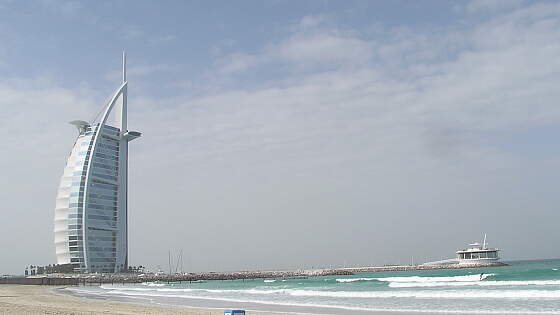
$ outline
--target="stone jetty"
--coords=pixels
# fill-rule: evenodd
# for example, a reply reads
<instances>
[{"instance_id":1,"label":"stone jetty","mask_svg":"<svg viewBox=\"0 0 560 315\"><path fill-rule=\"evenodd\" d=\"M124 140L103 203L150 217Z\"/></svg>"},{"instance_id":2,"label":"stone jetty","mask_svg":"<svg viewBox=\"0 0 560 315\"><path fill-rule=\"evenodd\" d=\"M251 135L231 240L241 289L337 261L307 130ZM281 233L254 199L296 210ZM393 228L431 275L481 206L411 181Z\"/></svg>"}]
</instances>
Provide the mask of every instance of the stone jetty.
<instances>
[{"instance_id":1,"label":"stone jetty","mask_svg":"<svg viewBox=\"0 0 560 315\"><path fill-rule=\"evenodd\" d=\"M412 265L378 266L374 266L337 268L336 270L347 271L352 273L377 272L405 271L426 270L451 269L465 269L476 268L493 267L508 266L508 264L500 262L493 262L495 263L480 265L470 265L448 264L432 264Z\"/></svg>"},{"instance_id":2,"label":"stone jetty","mask_svg":"<svg viewBox=\"0 0 560 315\"><path fill-rule=\"evenodd\" d=\"M285 278L301 278L323 276L338 276L353 275L357 273L426 270L449 269L458 269L488 267L507 266L505 263L496 263L489 265L460 265L456 264L448 265L413 265L391 266L374 266L313 269L269 271L249 271L227 272L211 272L189 273L165 274L145 273L141 274L133 273L107 274L54 274L22 278L0 278L0 283L59 285L85 285L154 282L189 282L219 280L239 280Z\"/></svg>"}]
</instances>

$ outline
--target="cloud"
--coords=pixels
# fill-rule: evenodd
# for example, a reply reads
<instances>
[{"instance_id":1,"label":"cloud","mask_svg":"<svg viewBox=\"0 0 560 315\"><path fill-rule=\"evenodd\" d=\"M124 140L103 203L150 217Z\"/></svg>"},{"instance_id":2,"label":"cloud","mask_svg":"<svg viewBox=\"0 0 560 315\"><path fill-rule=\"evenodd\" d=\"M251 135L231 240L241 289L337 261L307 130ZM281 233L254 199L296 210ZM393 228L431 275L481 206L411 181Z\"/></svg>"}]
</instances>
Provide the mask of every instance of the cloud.
<instances>
[{"instance_id":1,"label":"cloud","mask_svg":"<svg viewBox=\"0 0 560 315\"><path fill-rule=\"evenodd\" d=\"M165 242L170 247L188 246L198 260L194 269L218 269L223 253L235 247L238 255L270 267L294 265L293 256L312 264L336 261L340 253L331 251L334 243L341 252L357 242L390 259L401 255L370 240L392 241L402 252L437 255L441 249L422 247L436 240L451 249L478 230L491 229L506 248L518 248L516 231L536 222L538 216L527 216L527 208L557 219L554 207L556 194L543 192L547 180L553 184L559 169L556 161L543 162L539 155L525 156L522 142L515 154L502 149L501 139L534 128L560 125L559 91L556 84L560 78L560 26L560 4L548 3L495 12L481 20L466 16L460 27L406 29L402 27L368 31L334 26L310 20L290 33L260 45L255 51L241 50L218 56L212 74L233 80L281 65L284 71L274 76L261 76L231 85L186 78L176 82L178 86L206 85L210 88L194 96L181 94L150 98L130 92L130 129L142 131L144 136L131 144L131 196L133 253L142 264L157 265L167 251L150 245ZM51 221L56 187L75 132L63 123L97 111L101 96L89 90L61 88L48 79L0 81L0 133L7 135L0 148L6 168L0 198L14 206L13 222L23 222L47 240L51 235L43 223ZM10 227L7 234L24 241L16 246L26 249L29 261L37 256L34 245L22 232ZM143 76L176 68L168 65L129 67L130 75ZM542 233L558 236L555 220L538 224ZM255 247L275 249L269 256L250 252ZM406 232L421 229L423 237L412 240ZM54 256L52 247L40 245L40 254ZM229 226L252 233L220 233ZM281 241L271 227L285 228ZM311 247L316 249L312 257L298 254ZM494 217L505 221L507 229L495 224ZM347 258L364 259L363 255L354 253ZM435 233L428 230L436 224L441 227ZM244 268L242 260L231 269ZM464 229L456 229L456 222L462 222ZM309 237L310 221L315 238ZM543 247L541 255L554 249Z\"/></svg>"},{"instance_id":2,"label":"cloud","mask_svg":"<svg viewBox=\"0 0 560 315\"><path fill-rule=\"evenodd\" d=\"M318 26L325 22L327 20L328 20L326 16L322 15L307 15L309 16L305 16L300 20L299 25L302 28L309 28Z\"/></svg>"},{"instance_id":3,"label":"cloud","mask_svg":"<svg viewBox=\"0 0 560 315\"><path fill-rule=\"evenodd\" d=\"M177 68L167 64L147 64L145 65L137 65L127 66L127 76L138 77L143 77L152 75L155 73L175 71ZM117 71L113 71L105 75L105 79L112 81L120 81L122 77L122 69Z\"/></svg>"},{"instance_id":4,"label":"cloud","mask_svg":"<svg viewBox=\"0 0 560 315\"><path fill-rule=\"evenodd\" d=\"M348 34L342 34L335 32L323 32L323 33L307 35L308 34L297 34L278 44L268 48L269 55L276 55L292 62L301 63L335 63L336 65L349 64L360 64L368 61L373 53L371 44L363 40Z\"/></svg>"},{"instance_id":5,"label":"cloud","mask_svg":"<svg viewBox=\"0 0 560 315\"><path fill-rule=\"evenodd\" d=\"M135 25L125 25L119 29L118 30L122 37L128 40L138 39L146 36L146 32L140 27Z\"/></svg>"},{"instance_id":6,"label":"cloud","mask_svg":"<svg viewBox=\"0 0 560 315\"><path fill-rule=\"evenodd\" d=\"M218 61L219 71L223 73L232 73L241 72L249 69L257 65L261 62L262 58L258 56L244 53L233 53Z\"/></svg>"},{"instance_id":7,"label":"cloud","mask_svg":"<svg viewBox=\"0 0 560 315\"><path fill-rule=\"evenodd\" d=\"M410 111L416 114L416 119L439 124L459 124L459 127L483 132L491 129L510 128L527 123L552 123L557 117L557 111L552 103L535 106L535 99L550 100L557 96L551 85L553 80L542 80L554 77L559 65L553 55L560 53L557 11L557 4L534 6L499 15L471 29L452 30L442 34L395 30L391 31L395 36L388 40L363 39L349 31L345 32L327 29L311 33L298 32L280 41L266 45L259 54L252 55L241 53L232 54L222 68L228 73L247 71L268 65L285 64L294 70L280 80L284 93L305 87L317 94L301 95L301 100L309 101L306 106L332 103L331 99L341 99L352 103L355 96L363 97L361 92L381 86L398 88L394 94L380 98L373 92L360 100L364 109L373 112L382 108L372 105L378 102L393 104L393 110L406 114ZM328 75L297 71L302 67L314 64L329 64ZM338 93L330 95L334 86L348 87L348 90L333 89ZM359 65L363 71L357 71L347 65ZM401 99L406 99L410 102L403 105ZM283 100L291 98L282 96L277 98ZM323 100L321 96L330 96Z\"/></svg>"},{"instance_id":8,"label":"cloud","mask_svg":"<svg viewBox=\"0 0 560 315\"><path fill-rule=\"evenodd\" d=\"M41 4L45 7L67 15L74 15L80 11L83 7L82 2L74 0L61 0L57 1L53 0L41 0Z\"/></svg>"},{"instance_id":9,"label":"cloud","mask_svg":"<svg viewBox=\"0 0 560 315\"><path fill-rule=\"evenodd\" d=\"M554 103L560 94L554 86L560 66L555 57L560 52L557 4L534 6L498 14L471 28L447 29L444 33L432 30L389 29L387 38L378 38L347 30L322 27L311 32L296 30L284 38L264 44L258 53L236 52L219 61L221 73L234 78L244 72L256 72L263 68L282 65L289 70L279 76L237 87L215 89L202 96L191 98L175 97L165 103L176 105L156 115L178 134L188 125L188 136L184 141L194 147L188 154L177 152L177 161L186 158L195 163L256 152L252 158L262 155L259 163L301 148L299 160L279 159L284 166L297 168L300 173L312 173L318 168L364 158L373 163L391 168L406 162L395 156L414 156L419 164L463 162L475 169L479 167L499 169L506 165L514 165L517 158L500 151L498 144L488 140L495 133L560 123L560 111ZM317 69L309 66L318 64L330 67ZM166 135L160 134L161 143L165 143Z\"/></svg>"},{"instance_id":10,"label":"cloud","mask_svg":"<svg viewBox=\"0 0 560 315\"><path fill-rule=\"evenodd\" d=\"M297 31L290 36L278 42L269 43L257 53L251 54L240 52L234 52L223 57L216 62L219 71L230 74L247 71L257 67L283 64L294 65L307 68L319 65L330 65L339 66L343 64L347 66L361 65L369 61L373 54L372 44L348 32L330 30L315 30L311 31L303 30Z\"/></svg>"},{"instance_id":11,"label":"cloud","mask_svg":"<svg viewBox=\"0 0 560 315\"><path fill-rule=\"evenodd\" d=\"M523 4L524 0L470 0L465 6L466 11L471 14L480 13L488 14L518 8Z\"/></svg>"},{"instance_id":12,"label":"cloud","mask_svg":"<svg viewBox=\"0 0 560 315\"><path fill-rule=\"evenodd\" d=\"M168 44L177 40L177 36L172 34L166 34L168 35L155 36L150 38L150 43L153 44L159 45L162 44Z\"/></svg>"}]
</instances>

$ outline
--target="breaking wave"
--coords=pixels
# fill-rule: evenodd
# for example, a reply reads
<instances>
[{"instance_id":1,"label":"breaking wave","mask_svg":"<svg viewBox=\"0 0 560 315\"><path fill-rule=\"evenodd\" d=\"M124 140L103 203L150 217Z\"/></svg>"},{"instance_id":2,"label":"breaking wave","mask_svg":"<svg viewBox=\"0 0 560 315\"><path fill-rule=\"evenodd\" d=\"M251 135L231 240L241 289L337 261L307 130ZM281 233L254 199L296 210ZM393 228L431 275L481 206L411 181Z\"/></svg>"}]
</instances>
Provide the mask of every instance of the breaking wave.
<instances>
[{"instance_id":1,"label":"breaking wave","mask_svg":"<svg viewBox=\"0 0 560 315\"><path fill-rule=\"evenodd\" d=\"M448 290L426 291L331 291L311 290L289 289L275 289L271 290L261 289L244 289L228 290L206 289L188 289L156 288L152 289L144 288L125 288L105 287L109 294L138 295L144 296L149 295L157 296L164 294L167 296L197 298L219 298L215 295L227 294L229 296L241 297L269 295L300 297L318 297L341 298L426 298L449 299L505 299L556 299L560 298L560 290ZM194 293L194 295L186 295L185 293ZM202 295L195 293L203 293Z\"/></svg>"},{"instance_id":2,"label":"breaking wave","mask_svg":"<svg viewBox=\"0 0 560 315\"><path fill-rule=\"evenodd\" d=\"M474 275L455 276L447 277L422 277L418 276L400 277L393 277L371 278L346 278L336 279L336 281L342 283L346 283L364 281L372 281L389 282L393 283L397 282L412 283L423 283L446 282L470 282L481 281L495 274L476 274Z\"/></svg>"},{"instance_id":3,"label":"breaking wave","mask_svg":"<svg viewBox=\"0 0 560 315\"><path fill-rule=\"evenodd\" d=\"M516 281L482 281L496 274L476 274L474 275L470 275L446 277L422 277L418 276L402 277L367 278L358 278L336 279L337 282L346 283L365 281L371 281L388 282L388 286L394 288L434 287L455 287L472 286L489 287L512 286L560 286L560 280L538 280Z\"/></svg>"},{"instance_id":4,"label":"breaking wave","mask_svg":"<svg viewBox=\"0 0 560 315\"><path fill-rule=\"evenodd\" d=\"M402 277L393 277L377 278L377 280L387 282L404 282L408 283L413 282L419 283L442 282L474 282L483 280L495 274L475 274L473 275L454 276L446 277L422 277L418 276Z\"/></svg>"},{"instance_id":5,"label":"breaking wave","mask_svg":"<svg viewBox=\"0 0 560 315\"><path fill-rule=\"evenodd\" d=\"M560 286L560 280L534 280L532 281L493 281L459 282L427 282L421 283L415 282L393 282L389 283L389 287L396 288L428 287L451 287L474 286L488 287L511 286Z\"/></svg>"},{"instance_id":6,"label":"breaking wave","mask_svg":"<svg viewBox=\"0 0 560 315\"><path fill-rule=\"evenodd\" d=\"M362 281L371 281L378 280L378 278L343 278L341 279L336 279L336 281L342 283L346 283Z\"/></svg>"},{"instance_id":7,"label":"breaking wave","mask_svg":"<svg viewBox=\"0 0 560 315\"><path fill-rule=\"evenodd\" d=\"M162 287L166 285L162 283L148 282L143 282L142 285L152 287Z\"/></svg>"}]
</instances>

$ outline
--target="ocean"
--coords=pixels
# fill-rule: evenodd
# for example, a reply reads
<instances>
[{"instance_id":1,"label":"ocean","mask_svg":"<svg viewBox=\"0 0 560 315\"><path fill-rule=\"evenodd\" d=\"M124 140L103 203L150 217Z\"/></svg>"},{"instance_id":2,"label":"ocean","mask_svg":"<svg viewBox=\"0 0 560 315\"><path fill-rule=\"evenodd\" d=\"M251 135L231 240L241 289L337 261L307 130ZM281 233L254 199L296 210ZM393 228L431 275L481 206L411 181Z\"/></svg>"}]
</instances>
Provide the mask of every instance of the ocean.
<instances>
[{"instance_id":1,"label":"ocean","mask_svg":"<svg viewBox=\"0 0 560 315\"><path fill-rule=\"evenodd\" d=\"M267 279L170 283L147 283L131 285L104 285L97 287L76 287L67 289L78 295L94 295L101 298L122 299L140 299L147 303L176 304L210 307L235 307L265 310L281 310L310 313L345 314L371 312L473 313L484 314L560 314L560 260L510 261L510 266L483 268L364 273L348 276L336 276L280 279Z\"/></svg>"}]
</instances>

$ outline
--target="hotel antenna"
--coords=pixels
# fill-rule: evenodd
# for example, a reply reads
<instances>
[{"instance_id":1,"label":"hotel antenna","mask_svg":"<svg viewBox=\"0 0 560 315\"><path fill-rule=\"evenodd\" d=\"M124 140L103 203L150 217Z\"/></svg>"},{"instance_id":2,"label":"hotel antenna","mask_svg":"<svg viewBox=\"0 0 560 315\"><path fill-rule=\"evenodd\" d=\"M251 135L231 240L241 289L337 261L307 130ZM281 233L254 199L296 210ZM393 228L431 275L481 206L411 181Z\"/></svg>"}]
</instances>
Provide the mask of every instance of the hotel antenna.
<instances>
[{"instance_id":1,"label":"hotel antenna","mask_svg":"<svg viewBox=\"0 0 560 315\"><path fill-rule=\"evenodd\" d=\"M122 83L126 82L126 53L123 49L123 61L122 68L123 66L122 73L123 77L122 78Z\"/></svg>"}]
</instances>

